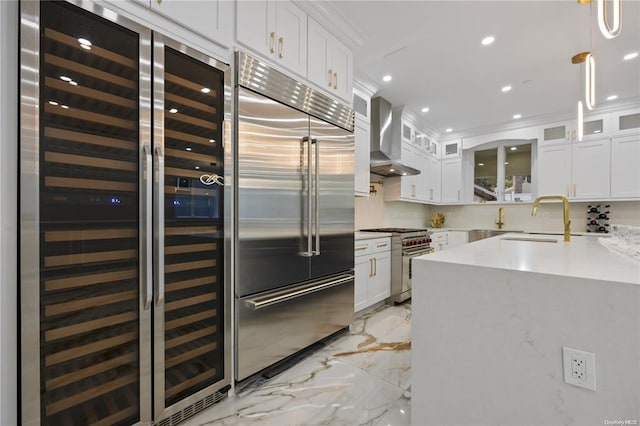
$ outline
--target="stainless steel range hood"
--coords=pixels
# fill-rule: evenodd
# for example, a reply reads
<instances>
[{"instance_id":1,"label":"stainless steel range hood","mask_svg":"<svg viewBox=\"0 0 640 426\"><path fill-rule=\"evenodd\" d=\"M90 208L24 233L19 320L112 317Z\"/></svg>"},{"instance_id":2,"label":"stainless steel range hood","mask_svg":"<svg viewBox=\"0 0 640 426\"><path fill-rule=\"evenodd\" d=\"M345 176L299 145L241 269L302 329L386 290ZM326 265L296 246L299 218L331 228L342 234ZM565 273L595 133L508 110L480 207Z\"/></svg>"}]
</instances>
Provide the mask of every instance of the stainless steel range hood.
<instances>
[{"instance_id":1,"label":"stainless steel range hood","mask_svg":"<svg viewBox=\"0 0 640 426\"><path fill-rule=\"evenodd\" d=\"M370 159L370 172L376 174L387 177L413 175L420 174L420 171L405 164L397 159L400 155L400 136L399 132L394 141L392 120L393 116L391 103L383 98L377 97L371 100L371 136ZM397 144L396 153L394 153L394 144Z\"/></svg>"}]
</instances>

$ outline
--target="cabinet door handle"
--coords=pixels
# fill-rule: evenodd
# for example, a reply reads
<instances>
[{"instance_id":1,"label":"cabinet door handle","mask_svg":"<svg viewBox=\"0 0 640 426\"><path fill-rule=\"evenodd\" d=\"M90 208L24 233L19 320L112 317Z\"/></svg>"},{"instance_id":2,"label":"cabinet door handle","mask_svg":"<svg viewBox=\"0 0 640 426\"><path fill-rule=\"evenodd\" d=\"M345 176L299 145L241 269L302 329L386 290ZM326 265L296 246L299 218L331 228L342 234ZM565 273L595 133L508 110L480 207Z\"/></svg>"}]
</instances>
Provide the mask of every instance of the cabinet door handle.
<instances>
[{"instance_id":1,"label":"cabinet door handle","mask_svg":"<svg viewBox=\"0 0 640 426\"><path fill-rule=\"evenodd\" d=\"M457 193L457 200L460 201L460 190L458 190Z\"/></svg>"},{"instance_id":2,"label":"cabinet door handle","mask_svg":"<svg viewBox=\"0 0 640 426\"><path fill-rule=\"evenodd\" d=\"M374 270L373 276L377 276L377 258L373 258Z\"/></svg>"},{"instance_id":3,"label":"cabinet door handle","mask_svg":"<svg viewBox=\"0 0 640 426\"><path fill-rule=\"evenodd\" d=\"M433 189L430 189L430 200L433 200Z\"/></svg>"},{"instance_id":4,"label":"cabinet door handle","mask_svg":"<svg viewBox=\"0 0 640 426\"><path fill-rule=\"evenodd\" d=\"M566 193L567 197L570 197L570 185L568 184L566 184Z\"/></svg>"},{"instance_id":5,"label":"cabinet door handle","mask_svg":"<svg viewBox=\"0 0 640 426\"><path fill-rule=\"evenodd\" d=\"M387 243L379 243L375 246L378 248L386 247L389 244Z\"/></svg>"},{"instance_id":6,"label":"cabinet door handle","mask_svg":"<svg viewBox=\"0 0 640 426\"><path fill-rule=\"evenodd\" d=\"M336 72L334 72L335 84L334 82L333 88L337 90L338 88L338 73Z\"/></svg>"},{"instance_id":7,"label":"cabinet door handle","mask_svg":"<svg viewBox=\"0 0 640 426\"><path fill-rule=\"evenodd\" d=\"M328 86L331 87L332 87L332 83L333 73L331 69L329 69L328 72L328 77L329 75L328 82Z\"/></svg>"},{"instance_id":8,"label":"cabinet door handle","mask_svg":"<svg viewBox=\"0 0 640 426\"><path fill-rule=\"evenodd\" d=\"M279 53L278 55L280 59L284 58L284 52L283 43L284 45L283 37L279 37L278 41L279 49Z\"/></svg>"},{"instance_id":9,"label":"cabinet door handle","mask_svg":"<svg viewBox=\"0 0 640 426\"><path fill-rule=\"evenodd\" d=\"M370 270L369 277L372 277L373 275L373 259L371 258L369 259L370 265Z\"/></svg>"},{"instance_id":10,"label":"cabinet door handle","mask_svg":"<svg viewBox=\"0 0 640 426\"><path fill-rule=\"evenodd\" d=\"M269 43L270 49L270 53L275 53L275 32L270 32L270 38Z\"/></svg>"},{"instance_id":11,"label":"cabinet door handle","mask_svg":"<svg viewBox=\"0 0 640 426\"><path fill-rule=\"evenodd\" d=\"M577 189L577 184L574 183L573 188L573 196L576 197Z\"/></svg>"},{"instance_id":12,"label":"cabinet door handle","mask_svg":"<svg viewBox=\"0 0 640 426\"><path fill-rule=\"evenodd\" d=\"M366 250L367 246L358 246L360 247L356 247L355 250L356 251Z\"/></svg>"}]
</instances>

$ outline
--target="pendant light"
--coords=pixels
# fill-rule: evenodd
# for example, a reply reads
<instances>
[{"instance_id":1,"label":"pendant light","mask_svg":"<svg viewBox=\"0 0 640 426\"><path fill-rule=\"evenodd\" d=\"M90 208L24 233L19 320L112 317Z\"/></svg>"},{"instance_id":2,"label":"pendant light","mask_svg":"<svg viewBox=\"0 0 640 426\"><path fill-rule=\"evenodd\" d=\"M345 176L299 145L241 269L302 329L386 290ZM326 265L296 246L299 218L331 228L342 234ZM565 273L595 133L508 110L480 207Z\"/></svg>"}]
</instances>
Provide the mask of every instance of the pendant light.
<instances>
[{"instance_id":1,"label":"pendant light","mask_svg":"<svg viewBox=\"0 0 640 426\"><path fill-rule=\"evenodd\" d=\"M584 103L589 111L595 109L595 60L591 52L582 52L572 57L572 64L578 64L585 63L584 95ZM582 99L578 103L578 109L577 113L578 117L578 140L582 142L583 136L583 132L584 112Z\"/></svg>"},{"instance_id":2,"label":"pendant light","mask_svg":"<svg viewBox=\"0 0 640 426\"><path fill-rule=\"evenodd\" d=\"M612 10L613 14L612 19L612 26L610 27L607 17L606 4L606 0L597 0L597 19L599 28L604 37L608 39L612 39L618 36L621 31L621 0L610 0L612 3ZM592 2L592 0L578 0L578 4L587 4Z\"/></svg>"}]
</instances>

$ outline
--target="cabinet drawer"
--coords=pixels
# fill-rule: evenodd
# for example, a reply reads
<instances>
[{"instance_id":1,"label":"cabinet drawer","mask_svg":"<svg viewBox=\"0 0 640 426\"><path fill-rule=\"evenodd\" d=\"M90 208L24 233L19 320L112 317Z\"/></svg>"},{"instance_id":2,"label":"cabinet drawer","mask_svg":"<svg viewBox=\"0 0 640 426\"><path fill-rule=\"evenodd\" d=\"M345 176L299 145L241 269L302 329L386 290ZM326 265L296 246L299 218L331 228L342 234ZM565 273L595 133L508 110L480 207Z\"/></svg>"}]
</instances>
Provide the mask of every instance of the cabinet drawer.
<instances>
[{"instance_id":1,"label":"cabinet drawer","mask_svg":"<svg viewBox=\"0 0 640 426\"><path fill-rule=\"evenodd\" d=\"M448 234L445 232L440 232L438 233L431 234L432 244L438 243L447 244L448 240Z\"/></svg>"},{"instance_id":2,"label":"cabinet drawer","mask_svg":"<svg viewBox=\"0 0 640 426\"><path fill-rule=\"evenodd\" d=\"M384 238L379 238L363 240L356 240L354 245L355 247L355 256L361 256L368 255L379 252L390 251L391 247L391 242L389 237L382 237Z\"/></svg>"}]
</instances>

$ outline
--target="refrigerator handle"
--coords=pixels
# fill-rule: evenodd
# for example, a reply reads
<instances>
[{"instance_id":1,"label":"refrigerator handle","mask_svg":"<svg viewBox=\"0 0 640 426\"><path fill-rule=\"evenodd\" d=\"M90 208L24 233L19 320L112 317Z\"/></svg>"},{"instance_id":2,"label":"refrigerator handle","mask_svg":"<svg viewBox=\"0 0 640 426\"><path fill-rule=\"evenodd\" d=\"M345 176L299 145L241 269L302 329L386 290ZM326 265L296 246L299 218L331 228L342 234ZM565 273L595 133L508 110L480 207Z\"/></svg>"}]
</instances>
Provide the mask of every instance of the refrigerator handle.
<instances>
[{"instance_id":1,"label":"refrigerator handle","mask_svg":"<svg viewBox=\"0 0 640 426\"><path fill-rule=\"evenodd\" d=\"M313 251L313 255L320 255L320 230L319 199L319 173L320 169L319 164L320 164L319 149L319 144L317 139L312 139L312 144L315 145L315 161L314 184L315 188L314 195L314 202L315 206L314 210L315 216L315 250Z\"/></svg>"},{"instance_id":2,"label":"refrigerator handle","mask_svg":"<svg viewBox=\"0 0 640 426\"><path fill-rule=\"evenodd\" d=\"M312 237L312 209L311 200L312 182L310 172L311 174L311 163L312 159L311 148L311 139L306 136L302 138L302 142L307 144L307 165L304 171L307 177L306 184L307 198L306 196L307 219L307 244L306 251L299 253L304 257L309 257L313 256Z\"/></svg>"},{"instance_id":3,"label":"refrigerator handle","mask_svg":"<svg viewBox=\"0 0 640 426\"><path fill-rule=\"evenodd\" d=\"M164 188L165 184L164 180L164 154L162 146L156 146L154 150L155 159L154 166L154 187L155 191L154 196L154 255L153 257L155 265L154 272L154 279L155 287L153 292L155 299L155 305L159 308L164 302L164 229Z\"/></svg>"},{"instance_id":4,"label":"refrigerator handle","mask_svg":"<svg viewBox=\"0 0 640 426\"><path fill-rule=\"evenodd\" d=\"M152 301L153 291L152 287L153 283L152 262L153 245L152 236L152 223L149 217L152 205L152 178L153 174L152 165L152 156L150 146L146 144L142 146L143 156L143 172L144 204L145 216L143 219L144 229L144 245L142 246L144 251L143 256L146 270L143 275L145 281L144 286L143 310L149 310Z\"/></svg>"}]
</instances>

